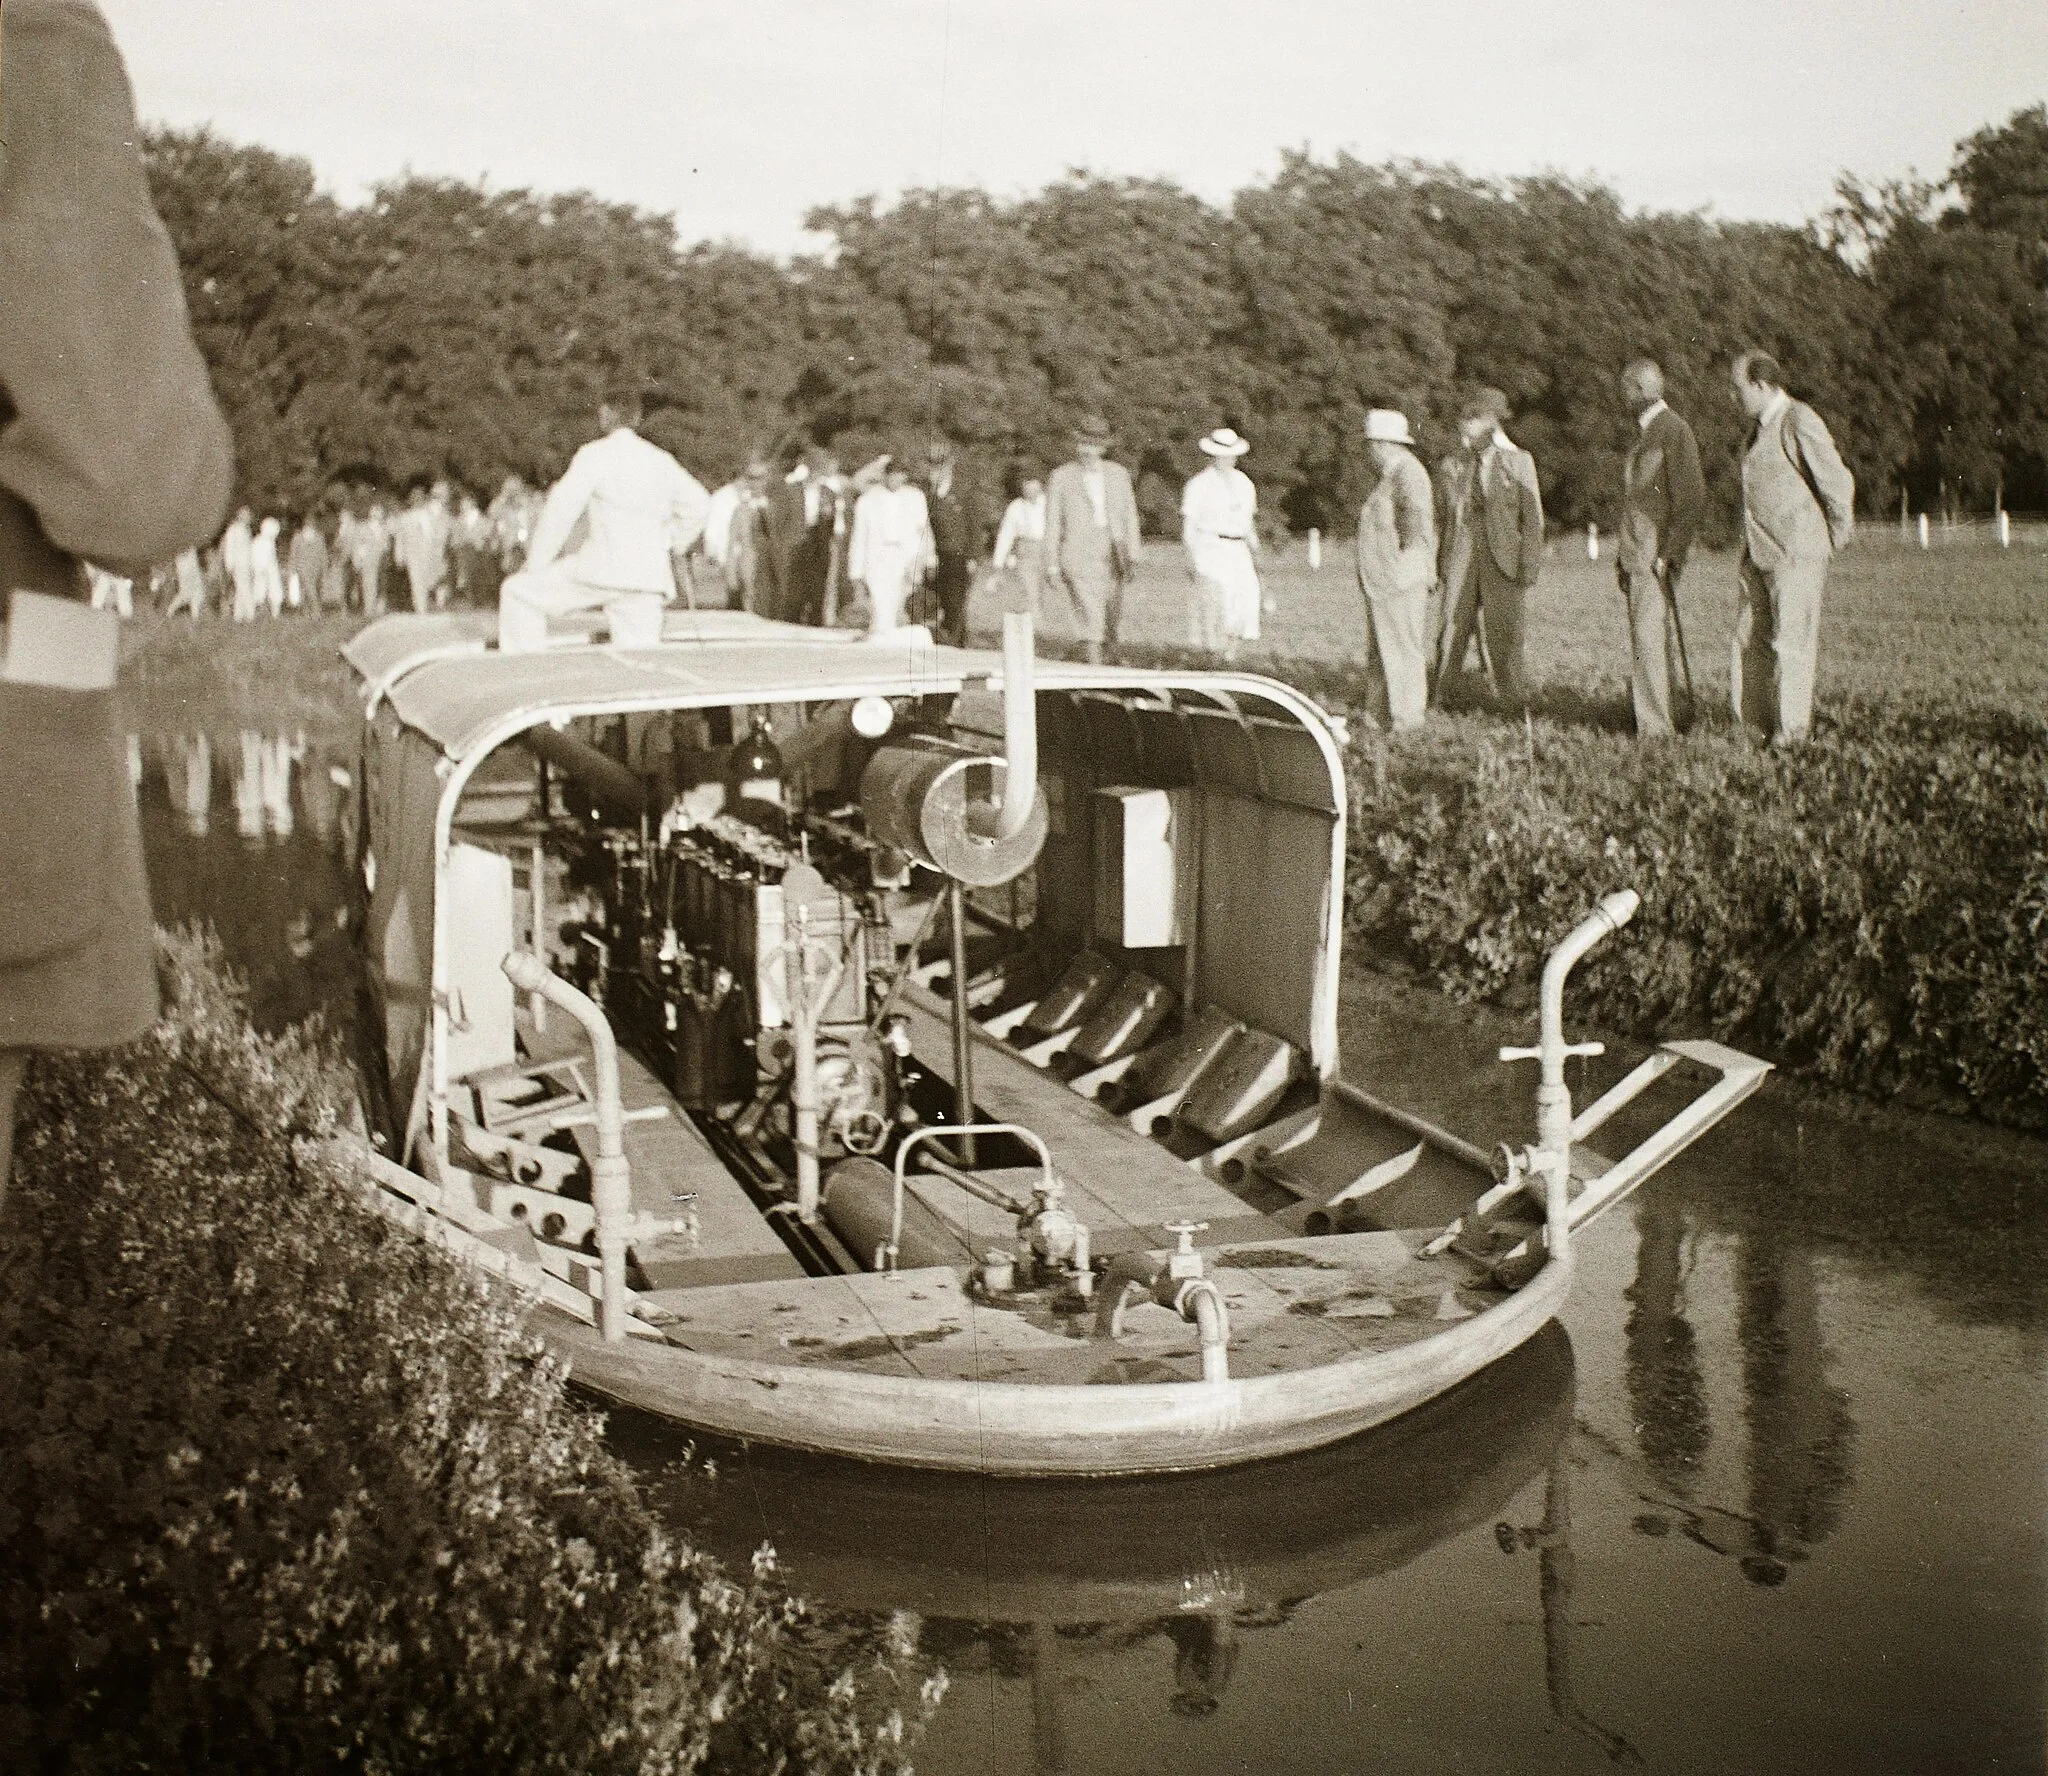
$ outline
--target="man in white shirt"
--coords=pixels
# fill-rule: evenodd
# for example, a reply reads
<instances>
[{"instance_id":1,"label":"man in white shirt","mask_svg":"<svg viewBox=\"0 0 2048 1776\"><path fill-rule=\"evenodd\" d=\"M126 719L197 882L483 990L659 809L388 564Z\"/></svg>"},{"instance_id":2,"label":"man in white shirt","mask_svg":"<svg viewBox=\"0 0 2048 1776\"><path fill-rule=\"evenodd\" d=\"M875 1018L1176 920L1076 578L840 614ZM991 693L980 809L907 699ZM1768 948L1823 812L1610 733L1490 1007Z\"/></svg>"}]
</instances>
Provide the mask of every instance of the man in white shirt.
<instances>
[{"instance_id":1,"label":"man in white shirt","mask_svg":"<svg viewBox=\"0 0 2048 1776\"><path fill-rule=\"evenodd\" d=\"M895 457L887 461L882 485L869 487L856 501L848 557L848 577L864 588L870 607L869 633L881 635L901 627L911 591L937 562L925 490L909 484L905 465Z\"/></svg>"},{"instance_id":2,"label":"man in white shirt","mask_svg":"<svg viewBox=\"0 0 2048 1776\"><path fill-rule=\"evenodd\" d=\"M672 455L637 435L643 407L637 393L609 398L598 410L600 437L578 449L566 473L549 492L535 527L525 569L507 579L500 591L500 649L509 652L545 648L548 616L604 606L659 605L675 597L673 556L688 549L702 532L709 503L709 493ZM579 519L587 524L587 542L571 556L562 552Z\"/></svg>"},{"instance_id":3,"label":"man in white shirt","mask_svg":"<svg viewBox=\"0 0 2048 1776\"><path fill-rule=\"evenodd\" d=\"M1254 558L1256 495L1254 483L1236 465L1250 445L1229 427L1222 427L1200 440L1198 448L1210 458L1210 464L1186 483L1182 500L1183 540L1195 589L1190 611L1191 645L1234 658L1238 641L1259 639L1261 590Z\"/></svg>"}]
</instances>

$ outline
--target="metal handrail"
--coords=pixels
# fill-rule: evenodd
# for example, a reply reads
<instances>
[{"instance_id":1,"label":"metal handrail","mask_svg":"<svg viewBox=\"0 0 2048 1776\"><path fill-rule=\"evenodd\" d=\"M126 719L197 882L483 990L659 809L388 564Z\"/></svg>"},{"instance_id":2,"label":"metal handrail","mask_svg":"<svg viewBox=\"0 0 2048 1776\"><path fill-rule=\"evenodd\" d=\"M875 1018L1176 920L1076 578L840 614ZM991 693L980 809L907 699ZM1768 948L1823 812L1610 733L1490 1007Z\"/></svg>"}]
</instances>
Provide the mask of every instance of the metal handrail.
<instances>
[{"instance_id":1,"label":"metal handrail","mask_svg":"<svg viewBox=\"0 0 2048 1776\"><path fill-rule=\"evenodd\" d=\"M891 1228L889 1244L885 1249L890 1269L894 1269L901 1240L908 1158L912 1150L922 1141L945 1139L964 1135L1007 1134L1019 1138L1035 1149L1039 1157L1044 1182L1049 1185L1056 1181L1049 1150L1045 1142L1036 1132L1017 1124L997 1122L976 1124L935 1124L912 1131L899 1145L893 1171ZM929 1174L944 1177L944 1173Z\"/></svg>"}]
</instances>

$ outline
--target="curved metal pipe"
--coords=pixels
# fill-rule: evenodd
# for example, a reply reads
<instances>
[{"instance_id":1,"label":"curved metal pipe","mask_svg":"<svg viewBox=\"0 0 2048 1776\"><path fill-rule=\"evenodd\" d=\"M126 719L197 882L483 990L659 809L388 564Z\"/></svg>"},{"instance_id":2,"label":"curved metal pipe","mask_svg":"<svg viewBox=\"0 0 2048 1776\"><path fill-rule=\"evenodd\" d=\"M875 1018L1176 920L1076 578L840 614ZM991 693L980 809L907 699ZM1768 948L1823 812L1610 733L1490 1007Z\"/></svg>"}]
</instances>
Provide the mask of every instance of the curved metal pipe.
<instances>
[{"instance_id":1,"label":"curved metal pipe","mask_svg":"<svg viewBox=\"0 0 2048 1776\"><path fill-rule=\"evenodd\" d=\"M604 1013L592 999L556 975L531 951L513 950L502 960L502 970L517 989L543 998L576 1019L591 1040L596 1078L595 1124L597 1155L591 1167L595 1234L602 1276L600 1323L603 1339L614 1342L626 1338L626 1290L627 1225L631 1215L630 1168L623 1149L623 1109L616 1042Z\"/></svg>"},{"instance_id":2,"label":"curved metal pipe","mask_svg":"<svg viewBox=\"0 0 2048 1776\"><path fill-rule=\"evenodd\" d=\"M1038 770L1036 725L1033 617L1028 613L1007 613L1003 619L1005 771L1000 809L997 822L997 837L1006 840L1014 838L1029 821L1036 793Z\"/></svg>"},{"instance_id":3,"label":"curved metal pipe","mask_svg":"<svg viewBox=\"0 0 2048 1776\"><path fill-rule=\"evenodd\" d=\"M1568 934L1546 961L1541 980L1539 1053L1543 1081L1562 1083L1566 1047L1563 1029L1563 994L1567 976L1580 959L1603 939L1619 931L1638 911L1641 897L1630 888L1605 895L1593 912Z\"/></svg>"},{"instance_id":4,"label":"curved metal pipe","mask_svg":"<svg viewBox=\"0 0 2048 1776\"><path fill-rule=\"evenodd\" d=\"M1208 1278L1195 1278L1184 1281L1174 1302L1178 1311L1196 1324L1200 1335L1203 1379L1207 1383L1227 1382L1229 1378L1227 1351L1230 1335L1228 1309L1216 1284Z\"/></svg>"}]
</instances>

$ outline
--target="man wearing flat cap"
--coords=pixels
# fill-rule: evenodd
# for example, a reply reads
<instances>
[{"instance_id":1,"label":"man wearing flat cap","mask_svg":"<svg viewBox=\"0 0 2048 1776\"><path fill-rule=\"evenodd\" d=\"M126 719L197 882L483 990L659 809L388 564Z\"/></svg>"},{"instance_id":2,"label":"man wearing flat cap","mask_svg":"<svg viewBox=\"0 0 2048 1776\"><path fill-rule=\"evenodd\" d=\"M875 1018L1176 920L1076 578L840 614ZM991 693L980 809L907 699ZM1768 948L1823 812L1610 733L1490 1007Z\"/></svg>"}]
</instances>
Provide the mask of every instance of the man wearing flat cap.
<instances>
[{"instance_id":1,"label":"man wearing flat cap","mask_svg":"<svg viewBox=\"0 0 2048 1776\"><path fill-rule=\"evenodd\" d=\"M1190 640L1192 645L1233 659L1239 641L1259 639L1262 594L1255 560L1256 543L1256 487L1237 465L1251 446L1230 427L1219 427L1198 442L1209 464L1186 483L1182 499L1183 540L1194 590L1190 610Z\"/></svg>"},{"instance_id":2,"label":"man wearing flat cap","mask_svg":"<svg viewBox=\"0 0 2048 1776\"><path fill-rule=\"evenodd\" d=\"M1117 639L1124 588L1134 569L1141 549L1138 515L1130 475L1123 466L1106 458L1111 432L1101 416L1086 415L1076 427L1075 459L1055 469L1047 485L1044 548L1049 606L1062 605L1088 660L1098 662Z\"/></svg>"},{"instance_id":3,"label":"man wearing flat cap","mask_svg":"<svg viewBox=\"0 0 2048 1776\"><path fill-rule=\"evenodd\" d=\"M1511 410L1502 390L1482 387L1460 410L1460 448L1442 461L1437 482L1445 642L1438 664L1438 699L1450 679L1462 672L1475 631L1480 631L1496 694L1513 706L1527 704L1524 658L1525 599L1541 570L1545 524L1534 458L1510 440L1503 428Z\"/></svg>"},{"instance_id":4,"label":"man wearing flat cap","mask_svg":"<svg viewBox=\"0 0 2048 1776\"><path fill-rule=\"evenodd\" d=\"M1375 720L1398 731L1422 725L1427 702L1429 606L1436 579L1437 554L1431 485L1428 473L1415 454L1406 416L1391 409L1374 409L1365 416L1365 437L1377 478L1360 511L1356 569L1364 598L1367 633L1367 708Z\"/></svg>"}]
</instances>

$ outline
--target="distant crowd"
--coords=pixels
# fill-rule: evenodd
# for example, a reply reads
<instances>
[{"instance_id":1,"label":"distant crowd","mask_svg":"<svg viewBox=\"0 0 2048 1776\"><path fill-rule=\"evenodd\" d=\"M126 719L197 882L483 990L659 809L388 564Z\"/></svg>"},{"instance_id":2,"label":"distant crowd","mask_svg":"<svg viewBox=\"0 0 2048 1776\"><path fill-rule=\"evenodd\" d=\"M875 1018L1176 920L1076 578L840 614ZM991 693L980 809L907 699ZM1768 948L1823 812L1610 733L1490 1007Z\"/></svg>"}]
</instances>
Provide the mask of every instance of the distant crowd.
<instances>
[{"instance_id":1,"label":"distant crowd","mask_svg":"<svg viewBox=\"0 0 2048 1776\"><path fill-rule=\"evenodd\" d=\"M667 602L745 610L785 622L891 631L916 623L954 646L965 642L968 594L985 575L1001 605L1048 617L1093 660L1118 643L1124 594L1142 547L1131 473L1112 458L1112 429L1096 414L1076 421L1072 458L1049 473L1017 465L999 521L978 477L943 435L930 438L920 463L887 453L847 473L830 447L813 446L786 470L761 453L714 493L639 432L639 397L622 391L601 408L597 432L545 498L511 476L486 507L445 480L416 487L402 506L359 491L293 522L240 509L214 546L186 552L152 578L157 608L250 621L287 612L497 607L503 648L546 647L552 619L602 607L620 635L657 632ZM1535 460L1509 437L1507 397L1484 387L1460 408L1458 447L1428 470L1402 412L1374 408L1363 423L1374 478L1359 515L1355 563L1366 639L1365 705L1375 722L1412 728L1467 673L1473 654L1497 705L1526 706L1525 603L1542 570L1546 523ZM1736 713L1781 744L1802 739L1809 723L1825 562L1852 528L1854 485L1822 420L1786 393L1775 360L1751 351L1734 362L1730 391L1752 423L1741 466L1745 542L1731 675ZM1624 462L1617 574L1630 632L1632 705L1640 734L1672 734L1695 693L1678 590L1705 508L1705 486L1692 427L1666 404L1660 367L1640 359L1621 371L1618 394L1636 429ZM1207 464L1186 482L1181 503L1188 644L1228 659L1262 632L1257 489L1240 465L1252 444L1226 425L1194 443ZM95 602L132 612L134 587L95 569Z\"/></svg>"}]
</instances>

